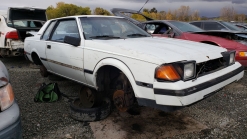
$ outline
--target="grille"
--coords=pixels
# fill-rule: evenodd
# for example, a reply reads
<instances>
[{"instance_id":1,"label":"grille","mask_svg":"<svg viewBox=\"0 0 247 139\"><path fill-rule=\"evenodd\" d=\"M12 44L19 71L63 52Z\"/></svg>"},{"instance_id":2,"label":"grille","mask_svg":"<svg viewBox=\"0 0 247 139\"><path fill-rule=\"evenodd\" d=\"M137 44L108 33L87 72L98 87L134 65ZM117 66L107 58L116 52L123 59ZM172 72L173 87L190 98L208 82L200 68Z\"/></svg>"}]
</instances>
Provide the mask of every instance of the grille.
<instances>
[{"instance_id":1,"label":"grille","mask_svg":"<svg viewBox=\"0 0 247 139\"><path fill-rule=\"evenodd\" d=\"M221 69L225 68L226 62L223 58L222 56L222 58L218 58L218 59L211 60L204 62L196 64L196 73L197 77L203 76L211 73Z\"/></svg>"}]
</instances>

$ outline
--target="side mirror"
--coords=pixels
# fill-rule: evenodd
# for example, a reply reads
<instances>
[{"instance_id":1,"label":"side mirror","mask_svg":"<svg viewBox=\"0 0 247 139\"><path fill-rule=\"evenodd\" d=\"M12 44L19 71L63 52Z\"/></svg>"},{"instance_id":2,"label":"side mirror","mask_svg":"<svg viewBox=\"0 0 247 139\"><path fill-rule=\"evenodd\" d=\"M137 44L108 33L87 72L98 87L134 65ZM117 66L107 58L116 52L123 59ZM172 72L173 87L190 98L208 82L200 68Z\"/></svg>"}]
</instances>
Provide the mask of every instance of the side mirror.
<instances>
[{"instance_id":1,"label":"side mirror","mask_svg":"<svg viewBox=\"0 0 247 139\"><path fill-rule=\"evenodd\" d=\"M65 43L75 46L79 46L81 42L81 38L73 37L69 36L65 36L64 40L64 44Z\"/></svg>"}]
</instances>

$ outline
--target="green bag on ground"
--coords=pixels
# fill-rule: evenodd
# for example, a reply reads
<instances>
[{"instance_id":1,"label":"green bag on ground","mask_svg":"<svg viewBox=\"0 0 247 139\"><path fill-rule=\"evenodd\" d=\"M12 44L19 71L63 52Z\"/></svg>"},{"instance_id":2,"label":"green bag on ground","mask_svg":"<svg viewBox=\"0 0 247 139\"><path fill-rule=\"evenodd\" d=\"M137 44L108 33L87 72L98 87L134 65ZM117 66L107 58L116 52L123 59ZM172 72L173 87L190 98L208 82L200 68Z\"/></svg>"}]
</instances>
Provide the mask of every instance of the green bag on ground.
<instances>
[{"instance_id":1,"label":"green bag on ground","mask_svg":"<svg viewBox=\"0 0 247 139\"><path fill-rule=\"evenodd\" d=\"M61 93L58 87L57 83L51 83L47 84L43 83L42 84L37 93L34 99L35 102L54 102L58 100L59 98Z\"/></svg>"}]
</instances>

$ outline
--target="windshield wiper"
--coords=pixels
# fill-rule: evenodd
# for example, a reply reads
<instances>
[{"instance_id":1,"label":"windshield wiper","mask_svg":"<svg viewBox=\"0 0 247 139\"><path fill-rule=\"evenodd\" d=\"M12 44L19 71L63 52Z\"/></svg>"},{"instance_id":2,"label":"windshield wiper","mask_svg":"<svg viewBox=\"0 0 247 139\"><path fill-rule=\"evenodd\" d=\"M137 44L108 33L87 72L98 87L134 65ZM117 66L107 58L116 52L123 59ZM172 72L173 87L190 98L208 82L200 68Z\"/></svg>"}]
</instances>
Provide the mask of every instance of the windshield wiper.
<instances>
[{"instance_id":1,"label":"windshield wiper","mask_svg":"<svg viewBox=\"0 0 247 139\"><path fill-rule=\"evenodd\" d=\"M147 35L135 33L136 34L130 34L126 36L130 37L149 37Z\"/></svg>"},{"instance_id":2,"label":"windshield wiper","mask_svg":"<svg viewBox=\"0 0 247 139\"><path fill-rule=\"evenodd\" d=\"M121 39L121 37L109 35L103 35L99 36L92 36L88 38L97 39L103 38L110 39Z\"/></svg>"}]
</instances>

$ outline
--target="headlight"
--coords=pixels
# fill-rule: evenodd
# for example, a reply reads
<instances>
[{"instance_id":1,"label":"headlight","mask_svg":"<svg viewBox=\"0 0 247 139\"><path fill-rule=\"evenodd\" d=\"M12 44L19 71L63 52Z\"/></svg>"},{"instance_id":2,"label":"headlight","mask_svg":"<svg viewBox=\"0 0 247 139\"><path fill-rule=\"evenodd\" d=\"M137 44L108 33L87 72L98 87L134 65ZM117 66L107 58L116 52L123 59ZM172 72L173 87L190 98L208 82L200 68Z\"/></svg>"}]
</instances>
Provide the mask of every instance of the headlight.
<instances>
[{"instance_id":1,"label":"headlight","mask_svg":"<svg viewBox=\"0 0 247 139\"><path fill-rule=\"evenodd\" d=\"M7 85L1 88L0 89L0 110L3 111L10 107L13 103L14 101L14 94L12 88L13 87L9 84L7 84Z\"/></svg>"},{"instance_id":2,"label":"headlight","mask_svg":"<svg viewBox=\"0 0 247 139\"><path fill-rule=\"evenodd\" d=\"M230 57L229 64L234 64L235 62L235 51L230 53Z\"/></svg>"},{"instance_id":3,"label":"headlight","mask_svg":"<svg viewBox=\"0 0 247 139\"><path fill-rule=\"evenodd\" d=\"M235 55L236 51L228 51L226 52L222 52L222 54L223 58L226 63L226 67L227 66L231 65L235 63Z\"/></svg>"},{"instance_id":4,"label":"headlight","mask_svg":"<svg viewBox=\"0 0 247 139\"><path fill-rule=\"evenodd\" d=\"M159 67L156 69L155 78L159 80L160 81L177 81L182 79L184 81L191 80L189 79L195 78L196 74L196 61L181 61L183 62L178 62L171 64L163 65Z\"/></svg>"},{"instance_id":5,"label":"headlight","mask_svg":"<svg viewBox=\"0 0 247 139\"><path fill-rule=\"evenodd\" d=\"M195 63L188 63L184 65L184 76L183 76L185 80L188 79L193 78L195 75Z\"/></svg>"},{"instance_id":6,"label":"headlight","mask_svg":"<svg viewBox=\"0 0 247 139\"><path fill-rule=\"evenodd\" d=\"M196 61L185 61L181 62L177 62L175 65L176 69L178 69L178 71L184 81L186 81L190 79L195 78L196 74Z\"/></svg>"}]
</instances>

